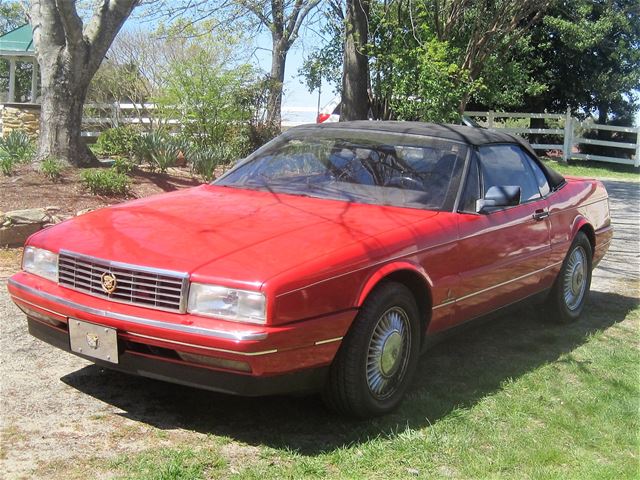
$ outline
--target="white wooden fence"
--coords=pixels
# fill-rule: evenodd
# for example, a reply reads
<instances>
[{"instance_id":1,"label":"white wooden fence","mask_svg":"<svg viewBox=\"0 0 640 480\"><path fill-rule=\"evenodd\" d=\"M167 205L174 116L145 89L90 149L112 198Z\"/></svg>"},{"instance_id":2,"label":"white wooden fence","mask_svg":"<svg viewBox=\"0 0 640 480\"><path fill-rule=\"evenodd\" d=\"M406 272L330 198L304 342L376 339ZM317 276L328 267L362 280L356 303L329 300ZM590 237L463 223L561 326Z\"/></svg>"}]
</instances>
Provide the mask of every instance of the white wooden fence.
<instances>
[{"instance_id":1,"label":"white wooden fence","mask_svg":"<svg viewBox=\"0 0 640 480\"><path fill-rule=\"evenodd\" d=\"M82 135L86 137L97 137L102 130L115 126L126 125L148 125L155 124L174 125L178 124L180 120L165 120L154 114L158 110L154 103L137 104L129 103L110 103L106 104L85 104L85 115L83 119L83 128ZM282 107L282 126L286 128L309 122L296 121L295 117L305 113L312 113L315 119L316 107Z\"/></svg>"},{"instance_id":2,"label":"white wooden fence","mask_svg":"<svg viewBox=\"0 0 640 480\"><path fill-rule=\"evenodd\" d=\"M640 166L640 127L620 127L596 124L588 121L580 121L572 116L568 110L566 114L534 113L484 112L470 111L464 113L468 116L479 120L489 129L516 134L537 134L557 138L557 143L533 143L532 147L537 150L546 151L553 150L562 151L562 160L576 159L593 160L627 165ZM157 106L149 104L115 103L113 104L93 104L84 106L88 113L83 120L83 136L97 137L101 130L113 126L128 124L148 125L152 123L160 122L160 118L153 116ZM581 153L581 145L595 145L635 151L635 155L621 156L607 156ZM586 132L595 130L611 131L635 135L635 143L616 139L604 140L585 138ZM539 128L517 127L505 125L505 122L532 119L542 119L558 124L552 128ZM287 121L287 113L316 112L314 107L284 107L283 112L283 127L291 127L305 122ZM164 120L164 124L177 124L178 120Z\"/></svg>"},{"instance_id":3,"label":"white wooden fence","mask_svg":"<svg viewBox=\"0 0 640 480\"><path fill-rule=\"evenodd\" d=\"M572 116L569 112L565 114L531 113L482 112L470 111L464 114L475 119L484 119L480 121L489 129L517 134L540 134L554 137L558 139L558 143L552 144L531 143L532 147L537 150L555 150L562 151L562 157L564 161L571 159L593 160L627 165L640 166L640 127L621 127L597 124L587 121L582 122ZM635 151L635 155L623 156L607 156L581 153L581 145L595 145ZM555 128L533 128L504 126L505 120L531 119L532 118L550 120L562 125ZM635 134L635 143L622 140L604 140L585 138L586 132L593 131L610 131L631 134Z\"/></svg>"}]
</instances>

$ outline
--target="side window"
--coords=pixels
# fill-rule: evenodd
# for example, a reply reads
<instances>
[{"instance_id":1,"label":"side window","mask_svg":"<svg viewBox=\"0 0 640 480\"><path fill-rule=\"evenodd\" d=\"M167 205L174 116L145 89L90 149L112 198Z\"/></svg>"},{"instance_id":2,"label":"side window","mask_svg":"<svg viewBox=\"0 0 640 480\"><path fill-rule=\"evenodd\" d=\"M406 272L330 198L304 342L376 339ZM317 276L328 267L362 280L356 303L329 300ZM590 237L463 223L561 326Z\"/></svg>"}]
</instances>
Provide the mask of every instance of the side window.
<instances>
[{"instance_id":1,"label":"side window","mask_svg":"<svg viewBox=\"0 0 640 480\"><path fill-rule=\"evenodd\" d=\"M463 194L461 199L460 210L464 212L476 212L476 201L481 198L481 192L479 175L478 164L475 158L472 158L471 161Z\"/></svg>"},{"instance_id":2,"label":"side window","mask_svg":"<svg viewBox=\"0 0 640 480\"><path fill-rule=\"evenodd\" d=\"M534 160L530 156L523 152L522 153L526 158L533 172L537 182L539 190L542 196L546 196L550 192L550 188L547 179L542 170Z\"/></svg>"},{"instance_id":3,"label":"side window","mask_svg":"<svg viewBox=\"0 0 640 480\"><path fill-rule=\"evenodd\" d=\"M524 155L518 146L514 145L491 145L478 148L478 156L483 181L484 193L493 186L520 186L521 190L521 204L541 197L537 182L528 164L529 160Z\"/></svg>"}]
</instances>

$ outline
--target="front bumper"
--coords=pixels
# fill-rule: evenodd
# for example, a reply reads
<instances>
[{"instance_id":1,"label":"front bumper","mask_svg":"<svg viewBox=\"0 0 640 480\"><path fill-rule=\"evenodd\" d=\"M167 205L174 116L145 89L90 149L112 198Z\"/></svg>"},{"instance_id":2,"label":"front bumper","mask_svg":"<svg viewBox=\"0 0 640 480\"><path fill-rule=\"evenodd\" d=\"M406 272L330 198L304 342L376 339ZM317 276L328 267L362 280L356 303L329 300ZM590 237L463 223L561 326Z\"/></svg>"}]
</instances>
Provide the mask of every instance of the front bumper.
<instances>
[{"instance_id":1,"label":"front bumper","mask_svg":"<svg viewBox=\"0 0 640 480\"><path fill-rule=\"evenodd\" d=\"M247 396L262 396L288 393L309 392L318 390L324 383L328 367L322 367L302 370L294 373L270 376L239 375L239 374L199 367L179 362L160 360L154 357L125 350L120 356L118 365L78 354L70 350L68 336L65 332L42 323L32 318L28 318L29 333L35 337L60 349L77 355L105 368L154 379L219 392Z\"/></svg>"},{"instance_id":2,"label":"front bumper","mask_svg":"<svg viewBox=\"0 0 640 480\"><path fill-rule=\"evenodd\" d=\"M90 361L112 369L159 379L223 392L247 395L261 395L313 389L322 379L324 370L332 361L343 338L357 312L353 310L285 325L259 326L153 310L142 307L119 304L61 287L49 281L21 271L11 278L8 286L12 299L28 315L30 332L38 338L69 352L68 319L76 319L116 329L120 359L118 365L87 357ZM210 362L184 361L180 356L180 352L225 362L231 367L211 366ZM242 371L235 369L234 364L244 364Z\"/></svg>"}]
</instances>

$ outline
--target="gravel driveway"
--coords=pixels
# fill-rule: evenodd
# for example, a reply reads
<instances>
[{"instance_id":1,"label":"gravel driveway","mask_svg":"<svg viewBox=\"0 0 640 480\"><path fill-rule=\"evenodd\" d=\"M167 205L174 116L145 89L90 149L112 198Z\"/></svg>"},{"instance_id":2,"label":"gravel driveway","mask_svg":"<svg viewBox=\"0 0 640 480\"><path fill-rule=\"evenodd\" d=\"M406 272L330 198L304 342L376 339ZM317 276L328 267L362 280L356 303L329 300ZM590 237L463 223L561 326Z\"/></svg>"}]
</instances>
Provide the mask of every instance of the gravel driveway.
<instances>
[{"instance_id":1,"label":"gravel driveway","mask_svg":"<svg viewBox=\"0 0 640 480\"><path fill-rule=\"evenodd\" d=\"M0 265L0 387L1 415L0 471L5 478L68 478L63 472L76 460L103 459L164 445L175 445L182 441L192 441L207 437L206 429L184 428L179 419L167 419L167 402L185 402L187 408L204 401L208 404L206 411L212 415L224 415L226 409L253 409L259 415L267 415L262 405L264 401L228 397L184 388L101 370L88 362L60 351L27 335L24 315L10 301L4 285L16 263L9 267ZM640 203L640 183L607 181L615 227L614 241L606 258L594 273L592 291L616 292L637 298L640 278L640 216L636 208ZM230 462L242 463L243 457L256 454L256 447L230 443ZM78 473L79 478L94 478L93 473ZM144 415L130 415L135 401L135 408ZM246 420L246 429L252 425Z\"/></svg>"}]
</instances>

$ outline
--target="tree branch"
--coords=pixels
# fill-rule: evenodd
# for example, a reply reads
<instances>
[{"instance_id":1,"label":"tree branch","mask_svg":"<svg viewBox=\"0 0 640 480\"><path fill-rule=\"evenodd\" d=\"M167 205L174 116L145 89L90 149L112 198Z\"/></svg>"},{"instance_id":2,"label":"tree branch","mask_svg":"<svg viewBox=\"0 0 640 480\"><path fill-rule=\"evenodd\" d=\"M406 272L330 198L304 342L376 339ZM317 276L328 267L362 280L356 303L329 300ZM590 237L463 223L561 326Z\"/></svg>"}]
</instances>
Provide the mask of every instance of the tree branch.
<instances>
[{"instance_id":1,"label":"tree branch","mask_svg":"<svg viewBox=\"0 0 640 480\"><path fill-rule=\"evenodd\" d=\"M140 0L102 0L102 5L98 6L85 30L86 40L91 50L91 68L97 69L105 54L121 27L132 11L138 4Z\"/></svg>"},{"instance_id":2,"label":"tree branch","mask_svg":"<svg viewBox=\"0 0 640 480\"><path fill-rule=\"evenodd\" d=\"M77 48L85 43L83 35L83 23L77 12L74 2L67 0L56 0L55 2L60 20L64 30L67 41L67 44L71 43L73 47Z\"/></svg>"},{"instance_id":3,"label":"tree branch","mask_svg":"<svg viewBox=\"0 0 640 480\"><path fill-rule=\"evenodd\" d=\"M296 17L297 17L292 27L288 27L287 31L289 34L289 41L290 45L296 39L300 28L302 24L307 16L322 0L311 0L297 13ZM289 18L293 20L293 15Z\"/></svg>"},{"instance_id":4,"label":"tree branch","mask_svg":"<svg viewBox=\"0 0 640 480\"><path fill-rule=\"evenodd\" d=\"M259 6L258 4L245 0L239 0L238 3L243 7L255 15L260 21L264 26L270 29L272 28L272 23Z\"/></svg>"}]
</instances>

